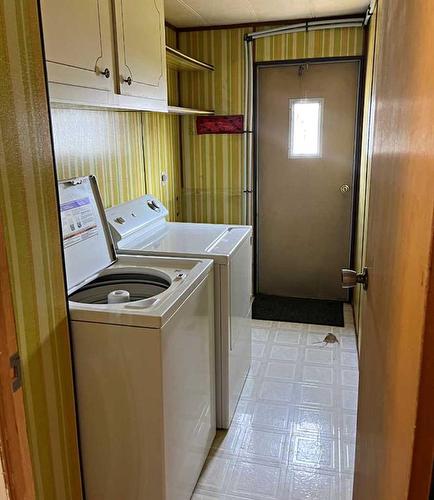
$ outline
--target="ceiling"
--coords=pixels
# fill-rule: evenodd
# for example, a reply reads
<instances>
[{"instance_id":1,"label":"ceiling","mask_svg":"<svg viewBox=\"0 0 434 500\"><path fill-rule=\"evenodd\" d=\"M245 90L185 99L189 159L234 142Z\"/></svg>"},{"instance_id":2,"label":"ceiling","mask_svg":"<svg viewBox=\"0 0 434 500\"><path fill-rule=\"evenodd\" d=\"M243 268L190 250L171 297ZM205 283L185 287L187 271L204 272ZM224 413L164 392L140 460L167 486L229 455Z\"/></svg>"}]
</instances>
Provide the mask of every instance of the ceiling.
<instances>
[{"instance_id":1,"label":"ceiling","mask_svg":"<svg viewBox=\"0 0 434 500\"><path fill-rule=\"evenodd\" d=\"M173 25L180 28L187 27L198 27L233 24L261 22L341 15L365 12L370 0L164 0L166 20Z\"/></svg>"}]
</instances>

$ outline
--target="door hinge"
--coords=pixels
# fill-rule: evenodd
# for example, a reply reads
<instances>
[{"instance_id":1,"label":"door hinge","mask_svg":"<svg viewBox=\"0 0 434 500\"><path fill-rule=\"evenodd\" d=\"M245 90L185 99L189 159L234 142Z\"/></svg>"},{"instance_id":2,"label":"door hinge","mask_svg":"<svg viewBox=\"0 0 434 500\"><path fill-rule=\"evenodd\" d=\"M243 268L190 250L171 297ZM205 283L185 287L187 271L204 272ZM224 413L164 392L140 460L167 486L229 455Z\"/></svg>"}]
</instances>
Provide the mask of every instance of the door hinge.
<instances>
[{"instance_id":1,"label":"door hinge","mask_svg":"<svg viewBox=\"0 0 434 500\"><path fill-rule=\"evenodd\" d=\"M15 392L22 387L21 361L18 352L17 352L10 357L10 367L12 368L13 372L13 376L11 384L12 388L12 391Z\"/></svg>"}]
</instances>

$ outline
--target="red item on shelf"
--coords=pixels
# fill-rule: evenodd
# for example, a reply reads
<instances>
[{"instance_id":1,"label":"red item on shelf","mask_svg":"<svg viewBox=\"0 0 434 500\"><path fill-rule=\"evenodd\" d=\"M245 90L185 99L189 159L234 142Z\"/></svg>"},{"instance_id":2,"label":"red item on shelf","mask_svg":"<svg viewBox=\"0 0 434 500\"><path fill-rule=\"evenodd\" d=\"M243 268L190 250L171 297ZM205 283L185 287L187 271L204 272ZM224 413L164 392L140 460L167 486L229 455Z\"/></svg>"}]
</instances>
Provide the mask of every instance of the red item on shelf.
<instances>
[{"instance_id":1,"label":"red item on shelf","mask_svg":"<svg viewBox=\"0 0 434 500\"><path fill-rule=\"evenodd\" d=\"M227 115L223 116L197 116L196 123L197 134L240 134L244 132L243 121L243 115Z\"/></svg>"}]
</instances>

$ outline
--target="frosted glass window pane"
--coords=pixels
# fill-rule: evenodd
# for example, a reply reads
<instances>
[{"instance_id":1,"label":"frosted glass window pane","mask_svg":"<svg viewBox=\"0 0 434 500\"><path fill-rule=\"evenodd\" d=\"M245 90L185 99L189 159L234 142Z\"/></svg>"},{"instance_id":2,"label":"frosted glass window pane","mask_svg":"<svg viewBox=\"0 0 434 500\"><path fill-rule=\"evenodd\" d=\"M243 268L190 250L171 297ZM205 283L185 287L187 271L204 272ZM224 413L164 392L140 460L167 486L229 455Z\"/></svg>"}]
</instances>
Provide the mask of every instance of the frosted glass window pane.
<instances>
[{"instance_id":1,"label":"frosted glass window pane","mask_svg":"<svg viewBox=\"0 0 434 500\"><path fill-rule=\"evenodd\" d=\"M290 101L290 105L289 157L321 157L322 124L322 115L323 101L320 99L302 99L298 100L294 99Z\"/></svg>"}]
</instances>

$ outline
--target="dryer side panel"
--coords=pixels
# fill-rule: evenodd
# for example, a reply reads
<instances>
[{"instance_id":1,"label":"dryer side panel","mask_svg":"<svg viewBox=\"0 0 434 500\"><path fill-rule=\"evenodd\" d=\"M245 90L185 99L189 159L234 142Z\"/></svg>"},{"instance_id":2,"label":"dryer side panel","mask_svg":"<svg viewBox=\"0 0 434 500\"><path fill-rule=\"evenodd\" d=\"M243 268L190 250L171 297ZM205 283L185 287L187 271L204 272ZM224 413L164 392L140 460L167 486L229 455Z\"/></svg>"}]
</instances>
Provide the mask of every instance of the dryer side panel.
<instances>
[{"instance_id":1,"label":"dryer side panel","mask_svg":"<svg viewBox=\"0 0 434 500\"><path fill-rule=\"evenodd\" d=\"M229 276L230 328L229 353L229 392L228 425L231 422L246 379L250 368L252 352L251 333L252 276L252 245L251 238L246 238L231 259L229 266L230 278Z\"/></svg>"}]
</instances>

